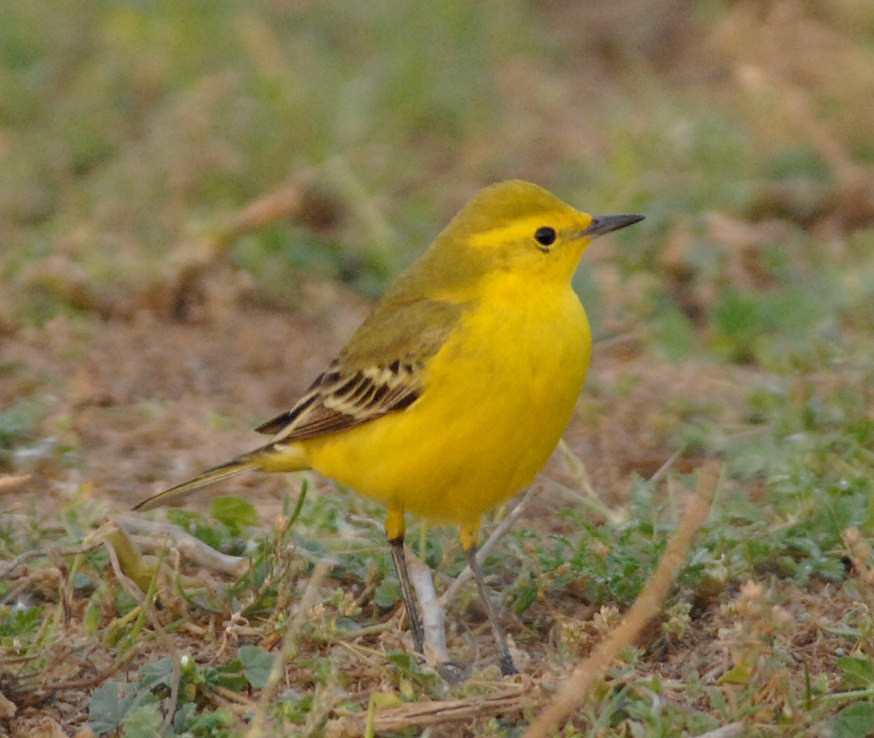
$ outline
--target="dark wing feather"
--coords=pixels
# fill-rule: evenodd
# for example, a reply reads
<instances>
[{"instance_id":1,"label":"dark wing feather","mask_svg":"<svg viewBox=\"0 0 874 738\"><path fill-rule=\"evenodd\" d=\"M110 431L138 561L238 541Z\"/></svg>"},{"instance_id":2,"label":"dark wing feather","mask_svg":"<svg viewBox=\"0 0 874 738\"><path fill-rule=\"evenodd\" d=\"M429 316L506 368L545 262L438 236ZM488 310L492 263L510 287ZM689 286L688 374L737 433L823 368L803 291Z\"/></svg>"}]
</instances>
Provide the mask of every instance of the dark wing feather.
<instances>
[{"instance_id":1,"label":"dark wing feather","mask_svg":"<svg viewBox=\"0 0 874 738\"><path fill-rule=\"evenodd\" d=\"M336 360L313 384L293 408L260 426L255 430L268 434L279 434L277 441L297 441L346 430L410 405L419 397L420 389L416 370L410 365L404 366L374 367L358 370L350 375L341 373Z\"/></svg>"},{"instance_id":2,"label":"dark wing feather","mask_svg":"<svg viewBox=\"0 0 874 738\"><path fill-rule=\"evenodd\" d=\"M429 359L438 352L457 325L467 306L432 300L406 300L388 294L353 336L346 348L313 383L293 408L258 427L257 432L276 435L276 442L293 442L347 430L393 412L400 411L414 403L424 390L422 375Z\"/></svg>"}]
</instances>

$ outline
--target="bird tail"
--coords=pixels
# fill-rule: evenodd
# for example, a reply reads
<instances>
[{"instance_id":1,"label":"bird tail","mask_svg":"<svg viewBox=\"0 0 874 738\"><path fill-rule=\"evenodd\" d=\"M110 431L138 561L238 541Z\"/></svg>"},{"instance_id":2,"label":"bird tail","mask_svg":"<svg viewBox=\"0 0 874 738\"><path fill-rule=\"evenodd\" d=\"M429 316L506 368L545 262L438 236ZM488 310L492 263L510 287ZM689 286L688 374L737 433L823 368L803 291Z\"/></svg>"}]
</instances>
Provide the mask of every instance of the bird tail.
<instances>
[{"instance_id":1,"label":"bird tail","mask_svg":"<svg viewBox=\"0 0 874 738\"><path fill-rule=\"evenodd\" d=\"M274 443L262 447L241 455L225 463L207 470L196 477L150 497L138 503L133 509L143 511L151 509L186 496L196 490L252 469L279 470L278 466L270 463L276 456L283 457L282 471L294 471L306 469L308 465L301 460L288 458L287 450L277 447Z\"/></svg>"}]
</instances>

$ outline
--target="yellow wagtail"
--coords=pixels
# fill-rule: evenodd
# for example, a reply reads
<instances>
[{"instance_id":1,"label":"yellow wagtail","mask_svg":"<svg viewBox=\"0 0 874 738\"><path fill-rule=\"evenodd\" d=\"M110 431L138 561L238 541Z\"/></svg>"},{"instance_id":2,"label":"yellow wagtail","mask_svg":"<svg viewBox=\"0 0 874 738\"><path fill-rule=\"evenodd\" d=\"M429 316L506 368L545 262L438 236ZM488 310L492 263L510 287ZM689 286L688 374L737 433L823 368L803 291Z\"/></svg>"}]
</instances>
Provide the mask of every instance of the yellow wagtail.
<instances>
[{"instance_id":1,"label":"yellow wagtail","mask_svg":"<svg viewBox=\"0 0 874 738\"><path fill-rule=\"evenodd\" d=\"M551 454L568 423L585 379L591 352L591 334L586 314L570 284L580 257L594 237L640 222L642 215L593 216L577 211L535 184L509 180L484 189L461 210L427 250L389 289L335 360L320 374L293 408L256 429L273 437L270 442L138 504L143 510L245 470L282 471L316 470L387 506L386 532L399 578L416 650L424 651L423 628L415 607L404 555L405 510L430 520L460 525L460 539L499 647L502 674L516 672L502 627L492 605L475 555L481 515L529 484Z\"/></svg>"}]
</instances>

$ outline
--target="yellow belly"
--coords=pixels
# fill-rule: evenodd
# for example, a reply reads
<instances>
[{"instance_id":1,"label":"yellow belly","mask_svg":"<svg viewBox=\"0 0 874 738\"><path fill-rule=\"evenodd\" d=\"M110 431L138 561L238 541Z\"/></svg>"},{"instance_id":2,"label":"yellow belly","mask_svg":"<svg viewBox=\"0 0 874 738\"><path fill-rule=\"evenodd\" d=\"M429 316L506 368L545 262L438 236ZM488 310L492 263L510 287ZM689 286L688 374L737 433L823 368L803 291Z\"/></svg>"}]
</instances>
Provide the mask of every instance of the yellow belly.
<instances>
[{"instance_id":1,"label":"yellow belly","mask_svg":"<svg viewBox=\"0 0 874 738\"><path fill-rule=\"evenodd\" d=\"M549 457L567 425L584 382L590 356L591 340L587 318L576 296L569 290L522 306L511 301L492 310L476 310L450 338L428 367L423 395L405 411L391 414L351 430L300 443L298 448L315 470L385 504L436 521L474 525L482 514L527 485Z\"/></svg>"}]
</instances>

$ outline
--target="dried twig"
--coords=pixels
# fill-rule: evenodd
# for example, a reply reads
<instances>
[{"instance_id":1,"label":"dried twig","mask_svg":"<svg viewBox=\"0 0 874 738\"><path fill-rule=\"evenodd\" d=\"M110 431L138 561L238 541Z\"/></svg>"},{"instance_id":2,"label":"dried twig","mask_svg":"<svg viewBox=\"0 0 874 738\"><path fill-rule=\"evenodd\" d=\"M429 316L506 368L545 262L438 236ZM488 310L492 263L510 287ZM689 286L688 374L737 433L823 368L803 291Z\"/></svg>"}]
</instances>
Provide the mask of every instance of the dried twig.
<instances>
[{"instance_id":1,"label":"dried twig","mask_svg":"<svg viewBox=\"0 0 874 738\"><path fill-rule=\"evenodd\" d=\"M337 220L339 207L331 199L319 194L311 188L312 171L305 171L298 174L294 180L262 195L232 215L224 225L214 233L187 247L189 261L179 272L175 289L173 309L175 317L181 319L186 318L188 295L197 291L199 282L227 252L231 245L241 236L280 220L291 219L303 222L315 228L324 228Z\"/></svg>"},{"instance_id":2,"label":"dried twig","mask_svg":"<svg viewBox=\"0 0 874 738\"><path fill-rule=\"evenodd\" d=\"M40 557L47 557L47 549L36 549L22 553L14 559L9 562L4 564L2 569L0 569L0 580L11 576L15 569L30 559ZM71 549L62 549L55 552L57 556L65 557L83 554L94 550L102 544L98 542L80 547Z\"/></svg>"},{"instance_id":3,"label":"dried twig","mask_svg":"<svg viewBox=\"0 0 874 738\"><path fill-rule=\"evenodd\" d=\"M486 716L519 714L530 707L532 700L536 700L536 684L531 682L472 698L417 702L377 711L373 723L374 733L379 734L396 731L425 728L429 726L469 721ZM363 735L365 726L365 717L345 716L332 721L329 725L331 735L340 738Z\"/></svg>"},{"instance_id":4,"label":"dried twig","mask_svg":"<svg viewBox=\"0 0 874 738\"><path fill-rule=\"evenodd\" d=\"M686 449L685 445L682 445L664 462L648 480L650 484L653 488L665 476L679 457L684 453Z\"/></svg>"},{"instance_id":5,"label":"dried twig","mask_svg":"<svg viewBox=\"0 0 874 738\"><path fill-rule=\"evenodd\" d=\"M412 552L407 552L406 558L411 582L416 592L416 596L422 612L422 621L424 632L424 644L426 661L431 665L437 667L449 661L449 655L445 635L445 610L436 594L431 569Z\"/></svg>"},{"instance_id":6,"label":"dried twig","mask_svg":"<svg viewBox=\"0 0 874 738\"><path fill-rule=\"evenodd\" d=\"M746 730L742 722L734 722L699 735L695 738L738 738L745 734Z\"/></svg>"},{"instance_id":7,"label":"dried twig","mask_svg":"<svg viewBox=\"0 0 874 738\"><path fill-rule=\"evenodd\" d=\"M710 505L719 477L719 465L715 462L710 462L700 469L696 494L689 499L686 510L657 567L644 590L613 632L597 646L590 656L579 663L559 693L533 723L526 734L526 738L546 738L556 733L592 685L604 675L612 662L624 648L630 645L649 620L658 612L662 600L684 560L694 538L710 511Z\"/></svg>"},{"instance_id":8,"label":"dried twig","mask_svg":"<svg viewBox=\"0 0 874 738\"><path fill-rule=\"evenodd\" d=\"M566 465L576 481L576 485L571 487L541 472L541 477L548 481L550 485L567 495L572 499L584 505L606 521L615 524L622 522L624 518L624 512L610 508L602 501L600 496L593 487L584 461L572 451L563 437L557 445L557 450L561 453Z\"/></svg>"},{"instance_id":9,"label":"dried twig","mask_svg":"<svg viewBox=\"0 0 874 738\"><path fill-rule=\"evenodd\" d=\"M118 525L128 533L144 535L144 538L137 538L137 545L147 550L163 549L167 536L173 540L173 548L198 565L238 579L248 570L250 563L248 559L221 553L188 533L178 526L172 524L149 521L136 514L123 514L117 519Z\"/></svg>"},{"instance_id":10,"label":"dried twig","mask_svg":"<svg viewBox=\"0 0 874 738\"><path fill-rule=\"evenodd\" d=\"M31 475L27 474L23 474L19 475L4 475L0 476L0 494L10 493L16 491L15 488L31 479Z\"/></svg>"},{"instance_id":11,"label":"dried twig","mask_svg":"<svg viewBox=\"0 0 874 738\"><path fill-rule=\"evenodd\" d=\"M136 658L140 656L143 650L142 646L136 646L123 654L109 667L92 676L80 678L72 678L56 682L48 682L40 684L37 689L46 692L56 692L66 690L80 690L89 689L100 685L129 664Z\"/></svg>"},{"instance_id":12,"label":"dried twig","mask_svg":"<svg viewBox=\"0 0 874 738\"><path fill-rule=\"evenodd\" d=\"M246 734L247 738L260 738L271 733L265 732L267 709L273 698L275 690L285 674L285 665L294 655L297 649L301 630L319 596L319 590L325 578L333 565L332 561L323 559L315 565L312 575L292 617L288 621L281 648L274 656L271 669L257 705L256 710Z\"/></svg>"}]
</instances>

